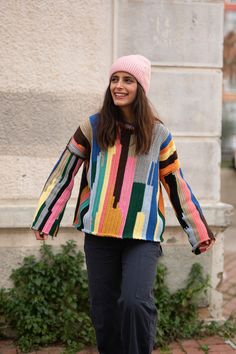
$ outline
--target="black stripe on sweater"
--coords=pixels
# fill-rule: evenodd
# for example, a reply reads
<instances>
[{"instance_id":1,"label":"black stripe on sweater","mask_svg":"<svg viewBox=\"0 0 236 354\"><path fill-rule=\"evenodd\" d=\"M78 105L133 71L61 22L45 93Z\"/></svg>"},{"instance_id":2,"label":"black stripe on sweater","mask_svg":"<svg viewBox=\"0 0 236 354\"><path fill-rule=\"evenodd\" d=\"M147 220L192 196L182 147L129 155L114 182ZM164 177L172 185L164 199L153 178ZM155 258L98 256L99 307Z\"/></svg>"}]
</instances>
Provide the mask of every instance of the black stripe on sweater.
<instances>
[{"instance_id":1,"label":"black stripe on sweater","mask_svg":"<svg viewBox=\"0 0 236 354\"><path fill-rule=\"evenodd\" d=\"M161 169L166 167L171 164L175 162L178 158L177 152L176 151L170 156L169 157L169 158L163 161L160 161L160 165L159 163Z\"/></svg>"}]
</instances>

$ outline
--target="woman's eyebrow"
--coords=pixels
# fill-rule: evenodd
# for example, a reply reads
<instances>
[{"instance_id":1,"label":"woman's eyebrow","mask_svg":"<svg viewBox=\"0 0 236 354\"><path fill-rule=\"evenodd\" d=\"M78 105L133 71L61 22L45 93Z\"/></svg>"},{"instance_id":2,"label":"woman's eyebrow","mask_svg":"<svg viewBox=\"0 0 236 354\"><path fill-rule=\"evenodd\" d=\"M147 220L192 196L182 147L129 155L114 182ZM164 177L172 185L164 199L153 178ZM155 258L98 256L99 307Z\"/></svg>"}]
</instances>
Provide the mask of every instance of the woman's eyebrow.
<instances>
[{"instance_id":1,"label":"woman's eyebrow","mask_svg":"<svg viewBox=\"0 0 236 354\"><path fill-rule=\"evenodd\" d=\"M125 78L129 78L134 79L134 77L130 75L126 75L122 77ZM112 75L112 78L119 78L119 76L117 75Z\"/></svg>"}]
</instances>

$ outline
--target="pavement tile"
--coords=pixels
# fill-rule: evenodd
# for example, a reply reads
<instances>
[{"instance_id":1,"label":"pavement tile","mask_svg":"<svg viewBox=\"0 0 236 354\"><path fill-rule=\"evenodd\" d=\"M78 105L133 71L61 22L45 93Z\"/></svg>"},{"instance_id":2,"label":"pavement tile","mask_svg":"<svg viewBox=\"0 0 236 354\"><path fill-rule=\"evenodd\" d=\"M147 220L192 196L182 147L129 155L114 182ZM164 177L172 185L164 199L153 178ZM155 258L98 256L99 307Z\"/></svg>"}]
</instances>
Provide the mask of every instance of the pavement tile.
<instances>
[{"instance_id":1,"label":"pavement tile","mask_svg":"<svg viewBox=\"0 0 236 354\"><path fill-rule=\"evenodd\" d=\"M235 256L235 252L231 252L227 251L229 252L225 252L224 259L224 274L225 272L227 277L227 272L230 271L235 267L236 263Z\"/></svg>"},{"instance_id":2,"label":"pavement tile","mask_svg":"<svg viewBox=\"0 0 236 354\"><path fill-rule=\"evenodd\" d=\"M10 340L1 340L0 343L0 350L3 348L13 348L14 346L13 342Z\"/></svg>"},{"instance_id":3,"label":"pavement tile","mask_svg":"<svg viewBox=\"0 0 236 354\"><path fill-rule=\"evenodd\" d=\"M230 284L232 285L228 288L227 293L233 296L236 296L236 283L234 284Z\"/></svg>"},{"instance_id":4,"label":"pavement tile","mask_svg":"<svg viewBox=\"0 0 236 354\"><path fill-rule=\"evenodd\" d=\"M223 296L224 302L225 305L230 299L231 301L232 297L230 294L224 293L224 298Z\"/></svg>"},{"instance_id":5,"label":"pavement tile","mask_svg":"<svg viewBox=\"0 0 236 354\"><path fill-rule=\"evenodd\" d=\"M78 354L99 354L97 350L95 349L97 348L92 347L94 348L88 348L77 353Z\"/></svg>"},{"instance_id":6,"label":"pavement tile","mask_svg":"<svg viewBox=\"0 0 236 354\"><path fill-rule=\"evenodd\" d=\"M181 341L180 347L181 345L182 352L190 354L196 354L200 353L202 354L203 352L200 348L200 344L196 341L198 340L183 340L185 341Z\"/></svg>"},{"instance_id":7,"label":"pavement tile","mask_svg":"<svg viewBox=\"0 0 236 354\"><path fill-rule=\"evenodd\" d=\"M220 285L219 289L223 294L228 293L228 292L230 288L230 287L234 285L235 284L231 283L226 279L227 280L223 280L222 284Z\"/></svg>"},{"instance_id":8,"label":"pavement tile","mask_svg":"<svg viewBox=\"0 0 236 354\"><path fill-rule=\"evenodd\" d=\"M168 349L157 349L153 351L152 350L152 354L174 354L172 353L179 354L183 354L183 352L179 349L172 349L174 350Z\"/></svg>"},{"instance_id":9,"label":"pavement tile","mask_svg":"<svg viewBox=\"0 0 236 354\"><path fill-rule=\"evenodd\" d=\"M236 312L236 297L234 298L233 298L224 305L224 313L226 313L230 315L231 314Z\"/></svg>"},{"instance_id":10,"label":"pavement tile","mask_svg":"<svg viewBox=\"0 0 236 354\"><path fill-rule=\"evenodd\" d=\"M0 354L18 354L16 348L5 348L4 350L4 348L0 350Z\"/></svg>"},{"instance_id":11,"label":"pavement tile","mask_svg":"<svg viewBox=\"0 0 236 354\"><path fill-rule=\"evenodd\" d=\"M233 251L229 251L224 253L228 256L227 257L225 261L226 266L231 267L229 266L233 263L236 263L234 256L235 252Z\"/></svg>"},{"instance_id":12,"label":"pavement tile","mask_svg":"<svg viewBox=\"0 0 236 354\"><path fill-rule=\"evenodd\" d=\"M229 278L229 282L232 283L233 283L233 280L235 276L235 270L234 266L235 268L235 264L233 267L226 272L227 278L228 280Z\"/></svg>"},{"instance_id":13,"label":"pavement tile","mask_svg":"<svg viewBox=\"0 0 236 354\"><path fill-rule=\"evenodd\" d=\"M36 351L36 354L58 354L63 352L64 348L60 347L49 347Z\"/></svg>"},{"instance_id":14,"label":"pavement tile","mask_svg":"<svg viewBox=\"0 0 236 354\"><path fill-rule=\"evenodd\" d=\"M198 340L192 339L188 340L181 341L181 346L185 348L191 347L192 348L199 348L199 343L196 341Z\"/></svg>"},{"instance_id":15,"label":"pavement tile","mask_svg":"<svg viewBox=\"0 0 236 354\"><path fill-rule=\"evenodd\" d=\"M235 354L235 350L228 345L224 344L220 345L215 345L211 346L210 350L209 348L209 353L222 354L228 354L232 353L232 354L234 353Z\"/></svg>"},{"instance_id":16,"label":"pavement tile","mask_svg":"<svg viewBox=\"0 0 236 354\"><path fill-rule=\"evenodd\" d=\"M51 347L49 351L48 349L48 354L58 354L63 352L64 348L57 348L51 349ZM37 354L38 354L42 352L37 352Z\"/></svg>"},{"instance_id":17,"label":"pavement tile","mask_svg":"<svg viewBox=\"0 0 236 354\"><path fill-rule=\"evenodd\" d=\"M178 342L174 342L172 343L168 346L171 350L180 349L180 346Z\"/></svg>"},{"instance_id":18,"label":"pavement tile","mask_svg":"<svg viewBox=\"0 0 236 354\"><path fill-rule=\"evenodd\" d=\"M224 341L224 339L218 336L214 336L210 337L199 339L197 341L200 345L204 344L209 345L221 344L225 344Z\"/></svg>"}]
</instances>

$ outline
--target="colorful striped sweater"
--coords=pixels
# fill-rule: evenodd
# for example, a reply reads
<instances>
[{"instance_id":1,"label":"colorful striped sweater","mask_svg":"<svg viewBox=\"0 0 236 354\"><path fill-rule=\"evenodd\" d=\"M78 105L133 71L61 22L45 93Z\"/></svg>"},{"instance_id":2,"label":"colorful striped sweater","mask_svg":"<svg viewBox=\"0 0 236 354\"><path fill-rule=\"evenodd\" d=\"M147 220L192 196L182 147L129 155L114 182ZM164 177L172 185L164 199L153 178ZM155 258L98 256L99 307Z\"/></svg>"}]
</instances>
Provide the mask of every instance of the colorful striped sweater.
<instances>
[{"instance_id":1,"label":"colorful striped sweater","mask_svg":"<svg viewBox=\"0 0 236 354\"><path fill-rule=\"evenodd\" d=\"M101 150L96 141L96 122L100 115L95 114L81 125L70 140L46 182L41 195L32 225L32 229L41 231L52 236L56 236L67 202L70 197L76 173L83 163L83 168L79 194L73 223L76 228L84 232L99 236L108 236L122 239L129 238L162 242L165 225L165 220L162 184L167 192L180 224L188 236L189 241L195 254L200 253L198 247L201 243L214 237L205 220L198 202L194 196L182 173L175 145L171 134L163 124L155 123L153 142L148 154L135 155L135 138L133 130L126 126L121 126L115 145L105 151Z\"/></svg>"}]
</instances>

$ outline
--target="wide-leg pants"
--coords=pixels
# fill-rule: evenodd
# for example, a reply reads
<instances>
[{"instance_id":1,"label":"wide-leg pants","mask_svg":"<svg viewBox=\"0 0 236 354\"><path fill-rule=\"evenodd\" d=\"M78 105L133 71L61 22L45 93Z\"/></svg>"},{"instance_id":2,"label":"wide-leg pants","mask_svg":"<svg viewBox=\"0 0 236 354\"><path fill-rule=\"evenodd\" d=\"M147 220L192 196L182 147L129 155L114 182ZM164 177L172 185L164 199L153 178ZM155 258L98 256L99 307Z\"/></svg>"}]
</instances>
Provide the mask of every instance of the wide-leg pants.
<instances>
[{"instance_id":1,"label":"wide-leg pants","mask_svg":"<svg viewBox=\"0 0 236 354\"><path fill-rule=\"evenodd\" d=\"M100 354L149 354L152 352L155 336L157 311L155 305L153 295L153 289L156 273L157 261L162 252L160 243L149 241L129 239L120 239L108 237L103 237L85 234L85 240L84 247L88 276L91 316L96 334L97 346Z\"/></svg>"}]
</instances>

